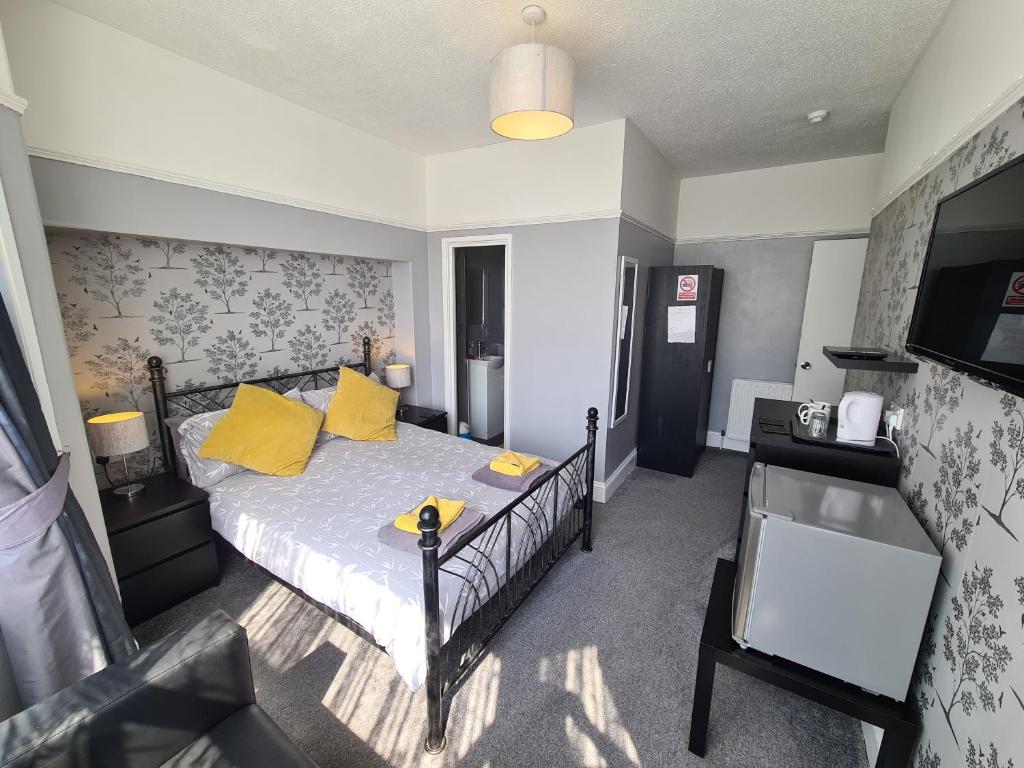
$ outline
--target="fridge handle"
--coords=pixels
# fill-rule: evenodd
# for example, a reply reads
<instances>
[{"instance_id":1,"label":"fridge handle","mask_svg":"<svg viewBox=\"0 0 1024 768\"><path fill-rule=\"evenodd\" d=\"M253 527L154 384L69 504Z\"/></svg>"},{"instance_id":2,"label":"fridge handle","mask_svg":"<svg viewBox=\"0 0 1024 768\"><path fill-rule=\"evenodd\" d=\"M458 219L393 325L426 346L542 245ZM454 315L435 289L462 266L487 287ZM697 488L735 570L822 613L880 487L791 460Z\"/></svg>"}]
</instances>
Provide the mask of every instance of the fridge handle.
<instances>
[{"instance_id":1,"label":"fridge handle","mask_svg":"<svg viewBox=\"0 0 1024 768\"><path fill-rule=\"evenodd\" d=\"M754 462L751 472L749 490L750 513L765 517L769 517L792 522L794 518L793 514L787 511L769 510L766 504L766 492L767 466L761 462Z\"/></svg>"}]
</instances>

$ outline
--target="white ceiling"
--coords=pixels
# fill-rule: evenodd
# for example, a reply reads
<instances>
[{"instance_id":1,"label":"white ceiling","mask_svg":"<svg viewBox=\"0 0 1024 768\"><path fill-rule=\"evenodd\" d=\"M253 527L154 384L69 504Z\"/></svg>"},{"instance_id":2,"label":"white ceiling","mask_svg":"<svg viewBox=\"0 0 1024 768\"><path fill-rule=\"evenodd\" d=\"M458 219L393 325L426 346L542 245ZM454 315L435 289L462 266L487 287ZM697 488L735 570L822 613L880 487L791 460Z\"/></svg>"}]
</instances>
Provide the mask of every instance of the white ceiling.
<instances>
[{"instance_id":1,"label":"white ceiling","mask_svg":"<svg viewBox=\"0 0 1024 768\"><path fill-rule=\"evenodd\" d=\"M629 117L685 176L693 176L875 152L883 149L888 110L921 50L941 20L949 0L547 0L548 22L537 29L538 40L564 46L577 60L577 126ZM504 46L528 40L528 29L518 17L525 0L452 0L447 3L419 1L340 0L56 0L60 4L355 127L426 155L500 141L488 128L488 68L490 57ZM833 110L828 123L809 126L804 115L818 107Z\"/></svg>"}]
</instances>

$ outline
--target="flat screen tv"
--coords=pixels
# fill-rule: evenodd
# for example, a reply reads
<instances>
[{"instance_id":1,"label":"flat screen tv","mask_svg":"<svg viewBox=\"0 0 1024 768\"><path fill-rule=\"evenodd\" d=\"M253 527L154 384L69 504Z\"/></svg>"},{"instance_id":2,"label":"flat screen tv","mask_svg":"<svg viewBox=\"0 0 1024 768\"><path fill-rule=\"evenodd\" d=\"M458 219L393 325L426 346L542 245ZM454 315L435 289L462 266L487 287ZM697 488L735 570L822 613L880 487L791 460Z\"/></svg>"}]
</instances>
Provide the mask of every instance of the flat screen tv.
<instances>
[{"instance_id":1,"label":"flat screen tv","mask_svg":"<svg viewBox=\"0 0 1024 768\"><path fill-rule=\"evenodd\" d=\"M1024 156L1003 166L939 201L920 282L906 348L911 352L987 382L1014 395L1024 396Z\"/></svg>"}]
</instances>

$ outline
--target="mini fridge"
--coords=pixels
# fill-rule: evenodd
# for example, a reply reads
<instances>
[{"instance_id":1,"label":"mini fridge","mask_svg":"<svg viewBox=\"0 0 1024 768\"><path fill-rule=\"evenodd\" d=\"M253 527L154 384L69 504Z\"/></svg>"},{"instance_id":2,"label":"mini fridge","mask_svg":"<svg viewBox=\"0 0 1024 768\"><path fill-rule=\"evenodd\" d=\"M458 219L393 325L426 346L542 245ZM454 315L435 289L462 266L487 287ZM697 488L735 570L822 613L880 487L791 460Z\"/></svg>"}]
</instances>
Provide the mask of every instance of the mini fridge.
<instances>
[{"instance_id":1,"label":"mini fridge","mask_svg":"<svg viewBox=\"0 0 1024 768\"><path fill-rule=\"evenodd\" d=\"M733 599L733 638L742 646L786 659L899 701L905 700L941 563L937 550L896 489L758 463L752 464L749 497Z\"/></svg>"}]
</instances>

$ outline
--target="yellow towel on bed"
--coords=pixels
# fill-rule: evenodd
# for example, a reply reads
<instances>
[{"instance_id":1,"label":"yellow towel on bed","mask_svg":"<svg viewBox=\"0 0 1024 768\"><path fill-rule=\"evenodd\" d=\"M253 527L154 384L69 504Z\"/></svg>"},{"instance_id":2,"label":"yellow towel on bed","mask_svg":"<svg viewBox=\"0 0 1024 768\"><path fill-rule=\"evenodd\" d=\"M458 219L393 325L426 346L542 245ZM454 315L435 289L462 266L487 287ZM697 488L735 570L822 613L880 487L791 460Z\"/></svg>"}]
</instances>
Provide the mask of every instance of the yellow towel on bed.
<instances>
[{"instance_id":1,"label":"yellow towel on bed","mask_svg":"<svg viewBox=\"0 0 1024 768\"><path fill-rule=\"evenodd\" d=\"M522 477L537 469L540 465L540 459L512 451L506 451L493 459L489 465L490 469L501 474L514 477Z\"/></svg>"},{"instance_id":2,"label":"yellow towel on bed","mask_svg":"<svg viewBox=\"0 0 1024 768\"><path fill-rule=\"evenodd\" d=\"M398 516L394 521L395 527L403 531L419 535L420 533L418 526L420 513L425 506L431 505L438 509L440 521L440 527L439 532L443 532L447 528L461 515L465 507L465 501L440 498L431 495L414 509Z\"/></svg>"}]
</instances>

